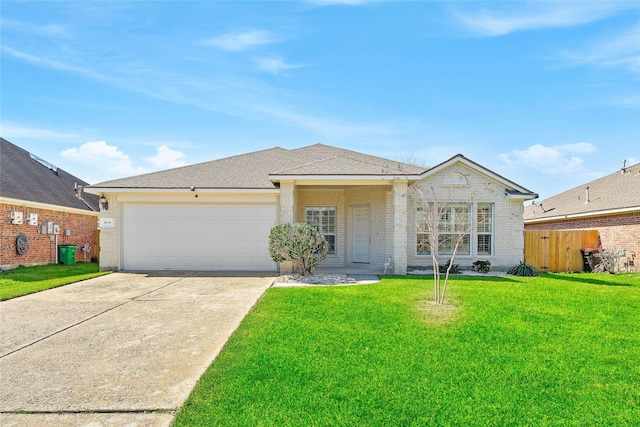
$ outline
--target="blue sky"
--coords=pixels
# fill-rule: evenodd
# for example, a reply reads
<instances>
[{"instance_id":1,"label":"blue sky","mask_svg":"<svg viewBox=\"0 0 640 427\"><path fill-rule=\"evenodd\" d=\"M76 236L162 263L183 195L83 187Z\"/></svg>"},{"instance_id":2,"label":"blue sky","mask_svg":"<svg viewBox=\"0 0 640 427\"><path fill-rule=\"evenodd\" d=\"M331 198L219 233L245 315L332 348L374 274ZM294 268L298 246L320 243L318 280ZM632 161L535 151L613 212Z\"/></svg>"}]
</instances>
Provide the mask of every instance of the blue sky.
<instances>
[{"instance_id":1,"label":"blue sky","mask_svg":"<svg viewBox=\"0 0 640 427\"><path fill-rule=\"evenodd\" d=\"M37 2L8 0L1 3L1 136L91 183L274 147L297 148L318 142L398 160L414 160L431 167L459 153L537 193L544 198L618 170L625 158L628 165L640 162L640 1L456 2L313 1L207 2L183 1Z\"/></svg>"}]
</instances>

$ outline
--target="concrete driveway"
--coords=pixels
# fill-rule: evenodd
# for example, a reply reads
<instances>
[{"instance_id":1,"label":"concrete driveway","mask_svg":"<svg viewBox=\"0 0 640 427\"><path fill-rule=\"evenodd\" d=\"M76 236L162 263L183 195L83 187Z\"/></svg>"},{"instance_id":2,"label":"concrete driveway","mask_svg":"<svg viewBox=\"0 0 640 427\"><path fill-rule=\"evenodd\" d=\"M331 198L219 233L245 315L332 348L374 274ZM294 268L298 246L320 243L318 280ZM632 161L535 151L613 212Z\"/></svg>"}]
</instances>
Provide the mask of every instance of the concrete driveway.
<instances>
[{"instance_id":1,"label":"concrete driveway","mask_svg":"<svg viewBox=\"0 0 640 427\"><path fill-rule=\"evenodd\" d=\"M244 317L274 280L268 273L240 275L196 272L128 273L120 272L0 303L0 426L62 425L67 426L168 426L198 380Z\"/></svg>"}]
</instances>

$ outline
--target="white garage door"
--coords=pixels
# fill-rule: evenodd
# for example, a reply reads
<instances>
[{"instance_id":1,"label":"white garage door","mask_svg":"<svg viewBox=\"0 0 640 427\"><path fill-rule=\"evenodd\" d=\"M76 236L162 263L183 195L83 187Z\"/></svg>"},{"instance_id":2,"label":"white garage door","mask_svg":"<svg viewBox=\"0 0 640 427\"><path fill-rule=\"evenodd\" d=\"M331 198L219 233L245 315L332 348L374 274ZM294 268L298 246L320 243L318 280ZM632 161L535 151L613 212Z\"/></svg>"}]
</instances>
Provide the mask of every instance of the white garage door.
<instances>
[{"instance_id":1,"label":"white garage door","mask_svg":"<svg viewBox=\"0 0 640 427\"><path fill-rule=\"evenodd\" d=\"M276 266L268 254L268 241L269 231L276 223L276 210L274 205L214 205L124 204L123 209L123 242L124 270L162 270L166 269L203 270L222 270L275 271Z\"/></svg>"}]
</instances>

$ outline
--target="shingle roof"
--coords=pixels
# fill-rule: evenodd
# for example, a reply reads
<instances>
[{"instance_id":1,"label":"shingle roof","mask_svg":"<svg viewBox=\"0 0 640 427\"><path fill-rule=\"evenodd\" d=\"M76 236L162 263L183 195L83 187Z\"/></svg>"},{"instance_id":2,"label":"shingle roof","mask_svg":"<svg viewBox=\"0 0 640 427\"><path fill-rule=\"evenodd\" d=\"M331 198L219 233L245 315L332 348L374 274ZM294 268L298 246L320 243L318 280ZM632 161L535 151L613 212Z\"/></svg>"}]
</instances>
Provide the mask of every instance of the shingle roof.
<instances>
[{"instance_id":1,"label":"shingle roof","mask_svg":"<svg viewBox=\"0 0 640 427\"><path fill-rule=\"evenodd\" d=\"M417 175L423 173L426 169L415 165L403 163L396 161L353 151L325 145L323 144L317 144L300 148L291 151L324 160L336 157L347 158L369 164L383 167L388 170L388 174L402 174ZM378 169L372 168L373 174L379 174Z\"/></svg>"},{"instance_id":2,"label":"shingle roof","mask_svg":"<svg viewBox=\"0 0 640 427\"><path fill-rule=\"evenodd\" d=\"M89 184L59 168L53 169L32 157L29 152L0 137L0 197L36 202L90 211L99 211L99 196L83 192L82 197L88 203L86 204L77 197L76 186L88 186Z\"/></svg>"},{"instance_id":3,"label":"shingle roof","mask_svg":"<svg viewBox=\"0 0 640 427\"><path fill-rule=\"evenodd\" d=\"M286 174L301 175L382 175L417 174L424 172L423 168L320 144L293 150L287 150L279 147L211 161L153 173L107 181L94 185L94 187L113 188L156 188L171 189L195 187L199 188L232 189L273 189L277 186L269 179L270 175Z\"/></svg>"},{"instance_id":4,"label":"shingle roof","mask_svg":"<svg viewBox=\"0 0 640 427\"><path fill-rule=\"evenodd\" d=\"M567 216L597 214L614 210L640 209L640 163L639 163L598 179L556 195L537 203L525 207L524 216L525 222ZM587 187L588 189L588 201L587 198Z\"/></svg>"},{"instance_id":5,"label":"shingle roof","mask_svg":"<svg viewBox=\"0 0 640 427\"><path fill-rule=\"evenodd\" d=\"M410 173L397 167L395 162L392 168L383 165L370 163L346 157L335 156L310 163L281 170L271 175L339 175L343 176L356 175L360 176L365 175L405 175Z\"/></svg>"}]
</instances>

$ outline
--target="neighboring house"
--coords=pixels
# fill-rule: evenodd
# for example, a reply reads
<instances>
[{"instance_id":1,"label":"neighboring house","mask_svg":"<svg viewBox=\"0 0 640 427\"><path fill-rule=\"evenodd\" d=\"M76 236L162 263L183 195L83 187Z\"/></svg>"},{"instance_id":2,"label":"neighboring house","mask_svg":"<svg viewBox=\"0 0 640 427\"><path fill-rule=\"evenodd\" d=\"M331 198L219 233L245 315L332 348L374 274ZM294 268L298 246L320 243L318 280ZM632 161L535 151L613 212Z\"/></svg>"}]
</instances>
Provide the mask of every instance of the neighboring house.
<instances>
[{"instance_id":1,"label":"neighboring house","mask_svg":"<svg viewBox=\"0 0 640 427\"><path fill-rule=\"evenodd\" d=\"M31 265L55 263L57 259L57 244L77 245L76 261L90 260L94 255L99 209L98 196L83 193L83 188L89 184L0 137L0 268L8 269L23 265Z\"/></svg>"},{"instance_id":2,"label":"neighboring house","mask_svg":"<svg viewBox=\"0 0 640 427\"><path fill-rule=\"evenodd\" d=\"M630 260L637 268L639 260L633 261L633 253L640 257L640 163L629 167L624 166L619 170L604 177L556 195L537 203L526 206L524 215L525 229L530 230L577 230L594 229L598 230L602 247L606 249L627 251L622 257L620 265Z\"/></svg>"},{"instance_id":3,"label":"neighboring house","mask_svg":"<svg viewBox=\"0 0 640 427\"><path fill-rule=\"evenodd\" d=\"M382 270L387 259L391 259L391 269L397 274L405 274L408 267L431 266L431 256L423 252L414 202L409 185L420 184L434 189L444 197L452 192L451 202L463 202L475 195L469 214L470 219L482 215L484 226L480 233L475 228L467 240L466 249L457 256L458 263L468 267L474 260L487 259L497 268L509 268L523 258L523 201L538 197L534 193L459 155L429 169L320 144L291 150L275 148L154 173L109 181L91 186L87 191L106 196L109 209L101 209L101 270L151 270L174 269L211 270L258 270L275 271L277 267L268 254L268 238L271 227L283 222L307 222L316 224L329 242L331 248L321 267ZM450 258L446 247L441 247L438 254L443 260Z\"/></svg>"}]
</instances>

